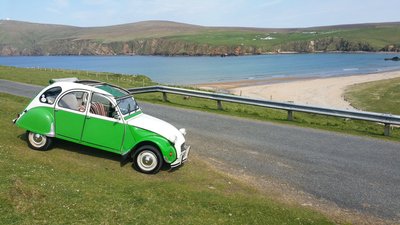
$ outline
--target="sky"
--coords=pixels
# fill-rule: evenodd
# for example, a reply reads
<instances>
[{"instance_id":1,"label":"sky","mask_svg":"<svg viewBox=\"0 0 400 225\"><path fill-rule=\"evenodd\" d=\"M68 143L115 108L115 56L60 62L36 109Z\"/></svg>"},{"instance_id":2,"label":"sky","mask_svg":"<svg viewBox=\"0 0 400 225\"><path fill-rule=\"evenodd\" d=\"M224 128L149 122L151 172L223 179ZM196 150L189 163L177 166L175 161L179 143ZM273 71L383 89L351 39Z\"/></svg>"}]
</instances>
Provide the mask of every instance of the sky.
<instances>
[{"instance_id":1,"label":"sky","mask_svg":"<svg viewBox=\"0 0 400 225\"><path fill-rule=\"evenodd\" d=\"M400 0L387 0L381 1L373 0L242 0L0 0L0 19L15 20L42 23L70 25L82 27L105 26L151 20L165 20L207 26L231 26L273 28L306 27L345 24L380 22L400 22Z\"/></svg>"}]
</instances>

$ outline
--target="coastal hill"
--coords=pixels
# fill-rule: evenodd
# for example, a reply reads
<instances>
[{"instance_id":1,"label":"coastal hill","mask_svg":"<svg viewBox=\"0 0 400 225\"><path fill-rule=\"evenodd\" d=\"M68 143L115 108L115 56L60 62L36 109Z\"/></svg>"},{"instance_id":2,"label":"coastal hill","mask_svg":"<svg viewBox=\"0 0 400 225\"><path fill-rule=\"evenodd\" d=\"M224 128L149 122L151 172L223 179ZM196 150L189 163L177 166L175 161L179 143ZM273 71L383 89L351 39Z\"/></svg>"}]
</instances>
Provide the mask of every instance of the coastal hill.
<instances>
[{"instance_id":1,"label":"coastal hill","mask_svg":"<svg viewBox=\"0 0 400 225\"><path fill-rule=\"evenodd\" d=\"M400 22L386 23L342 25L319 27L280 29L233 27L208 27L165 21L150 21L103 27L78 27L61 25L41 24L8 20L0 20L0 55L6 56L23 55L237 55L260 54L295 52L311 53L316 52L330 52L341 51L346 52L361 51L372 52L383 51L396 52L400 51Z\"/></svg>"}]
</instances>

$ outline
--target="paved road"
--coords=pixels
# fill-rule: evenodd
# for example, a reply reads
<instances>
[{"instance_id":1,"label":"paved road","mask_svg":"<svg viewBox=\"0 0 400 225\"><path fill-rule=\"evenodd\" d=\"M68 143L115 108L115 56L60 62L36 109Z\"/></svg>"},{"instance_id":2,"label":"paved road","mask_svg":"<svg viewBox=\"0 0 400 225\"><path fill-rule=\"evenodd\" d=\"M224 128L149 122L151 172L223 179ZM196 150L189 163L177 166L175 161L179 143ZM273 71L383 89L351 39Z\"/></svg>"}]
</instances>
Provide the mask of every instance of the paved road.
<instances>
[{"instance_id":1,"label":"paved road","mask_svg":"<svg viewBox=\"0 0 400 225\"><path fill-rule=\"evenodd\" d=\"M35 85L20 83L10 81L6 80L0 79L0 91L4 93L7 93L20 96L27 97L34 97L43 87Z\"/></svg>"},{"instance_id":2,"label":"paved road","mask_svg":"<svg viewBox=\"0 0 400 225\"><path fill-rule=\"evenodd\" d=\"M335 203L341 207L354 210L387 219L400 220L400 143L390 142L311 129L255 121L157 105L141 103L144 112L166 120L178 127L185 127L188 131L188 139L194 151L201 155L213 158L257 176L261 179L273 178L289 184L305 192ZM13 94L27 96L26 87L11 83L4 85L4 81L0 80L0 92L7 86L6 91ZM38 91L34 87L30 96ZM22 92L17 91L22 88Z\"/></svg>"},{"instance_id":3,"label":"paved road","mask_svg":"<svg viewBox=\"0 0 400 225\"><path fill-rule=\"evenodd\" d=\"M323 198L334 202L339 206L365 212L388 219L400 219L400 143L389 142L310 129L253 121L194 111L178 109L158 105L142 104L143 111L172 123L178 127L186 127L190 135L190 140L194 150L265 178L272 177L291 184L319 198Z\"/></svg>"}]
</instances>

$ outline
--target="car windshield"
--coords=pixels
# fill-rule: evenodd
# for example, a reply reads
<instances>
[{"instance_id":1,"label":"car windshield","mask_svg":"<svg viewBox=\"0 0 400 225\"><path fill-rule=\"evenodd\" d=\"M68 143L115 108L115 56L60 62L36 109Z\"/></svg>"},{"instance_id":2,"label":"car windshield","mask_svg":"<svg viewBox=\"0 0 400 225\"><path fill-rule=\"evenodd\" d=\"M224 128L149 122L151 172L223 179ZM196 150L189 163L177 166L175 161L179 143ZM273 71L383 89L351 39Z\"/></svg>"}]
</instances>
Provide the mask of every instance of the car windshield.
<instances>
[{"instance_id":1,"label":"car windshield","mask_svg":"<svg viewBox=\"0 0 400 225\"><path fill-rule=\"evenodd\" d=\"M126 115L139 109L139 107L135 100L131 97L129 97L131 96L120 99L117 100L117 103L119 107L122 114L125 115Z\"/></svg>"}]
</instances>

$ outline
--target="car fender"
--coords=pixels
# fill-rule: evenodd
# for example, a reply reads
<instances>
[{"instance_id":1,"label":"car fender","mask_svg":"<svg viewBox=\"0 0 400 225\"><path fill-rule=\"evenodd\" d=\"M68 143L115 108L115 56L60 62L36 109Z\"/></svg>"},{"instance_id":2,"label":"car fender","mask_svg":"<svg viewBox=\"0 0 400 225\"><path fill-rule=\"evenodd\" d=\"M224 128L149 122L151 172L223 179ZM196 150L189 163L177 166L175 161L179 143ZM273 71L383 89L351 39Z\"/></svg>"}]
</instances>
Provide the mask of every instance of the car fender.
<instances>
[{"instance_id":1,"label":"car fender","mask_svg":"<svg viewBox=\"0 0 400 225\"><path fill-rule=\"evenodd\" d=\"M16 122L16 125L21 128L40 134L45 135L50 137L54 137L55 136L54 125L54 109L51 107L46 107L40 106L38 107L31 108L29 109L24 111L24 112Z\"/></svg>"},{"instance_id":2,"label":"car fender","mask_svg":"<svg viewBox=\"0 0 400 225\"><path fill-rule=\"evenodd\" d=\"M165 138L153 132L138 128L134 127L131 127L130 131L132 132L132 136L134 137L135 141L135 147L134 145L131 152L135 151L135 150L144 145L149 144L155 145L161 152L164 158L164 159L167 163L171 163L176 160L177 156L176 150L175 149L172 143Z\"/></svg>"}]
</instances>

